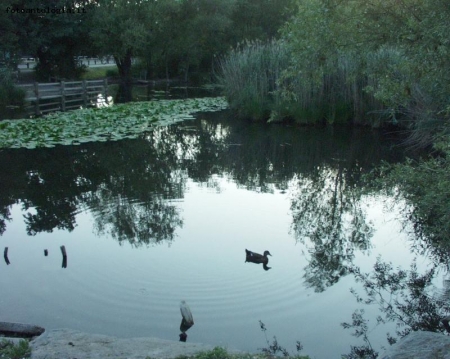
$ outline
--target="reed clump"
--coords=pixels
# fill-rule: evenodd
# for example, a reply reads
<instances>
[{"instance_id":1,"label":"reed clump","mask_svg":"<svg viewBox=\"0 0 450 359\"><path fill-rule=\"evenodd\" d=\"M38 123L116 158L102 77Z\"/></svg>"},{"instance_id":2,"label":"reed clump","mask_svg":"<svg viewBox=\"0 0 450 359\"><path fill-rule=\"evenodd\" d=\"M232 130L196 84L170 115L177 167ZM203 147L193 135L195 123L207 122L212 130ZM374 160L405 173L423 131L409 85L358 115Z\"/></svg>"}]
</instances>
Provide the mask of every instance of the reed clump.
<instances>
[{"instance_id":1,"label":"reed clump","mask_svg":"<svg viewBox=\"0 0 450 359\"><path fill-rule=\"evenodd\" d=\"M243 43L230 51L219 63L219 73L218 78L219 82L223 88L224 94L228 101L231 109L235 111L240 118L250 118L254 120L266 120L272 116L276 110L284 104L279 86L279 80L283 71L286 69L289 63L289 55L286 47L283 42L274 40L268 43L264 43L257 41Z\"/></svg>"},{"instance_id":2,"label":"reed clump","mask_svg":"<svg viewBox=\"0 0 450 359\"><path fill-rule=\"evenodd\" d=\"M381 102L371 93L366 90L369 85L374 85L364 71L367 62L351 53L339 53L332 58L326 60L326 66L321 65L321 70L313 63L297 65L292 63L289 47L281 40L266 43L256 42L247 42L230 51L219 63L219 81L232 110L236 111L237 117L270 122L286 120L292 120L300 124L315 124L319 123L336 124L363 124L377 127L382 124L385 110Z\"/></svg>"}]
</instances>

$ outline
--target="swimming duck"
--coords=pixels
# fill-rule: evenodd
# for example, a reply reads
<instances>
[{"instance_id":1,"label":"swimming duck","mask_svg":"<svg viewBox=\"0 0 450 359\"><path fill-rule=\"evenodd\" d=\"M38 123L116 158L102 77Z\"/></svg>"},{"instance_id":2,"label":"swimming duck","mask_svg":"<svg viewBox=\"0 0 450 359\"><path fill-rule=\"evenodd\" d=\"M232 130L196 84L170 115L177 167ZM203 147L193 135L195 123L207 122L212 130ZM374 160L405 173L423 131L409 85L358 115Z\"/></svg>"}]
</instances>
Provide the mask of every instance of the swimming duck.
<instances>
[{"instance_id":1,"label":"swimming duck","mask_svg":"<svg viewBox=\"0 0 450 359\"><path fill-rule=\"evenodd\" d=\"M245 249L246 254L246 258L245 262L260 263L267 265L265 264L267 264L269 260L267 256L269 255L271 256L270 252L266 250L267 251L264 251L263 255Z\"/></svg>"}]
</instances>

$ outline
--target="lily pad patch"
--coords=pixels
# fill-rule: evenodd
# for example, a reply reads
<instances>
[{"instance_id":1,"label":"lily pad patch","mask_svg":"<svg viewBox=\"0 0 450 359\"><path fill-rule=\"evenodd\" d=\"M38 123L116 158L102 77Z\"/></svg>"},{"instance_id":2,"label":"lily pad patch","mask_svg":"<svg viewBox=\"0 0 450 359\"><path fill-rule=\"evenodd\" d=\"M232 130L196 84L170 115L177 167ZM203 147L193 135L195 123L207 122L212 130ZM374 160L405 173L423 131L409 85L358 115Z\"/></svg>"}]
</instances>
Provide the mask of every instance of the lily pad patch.
<instances>
[{"instance_id":1,"label":"lily pad patch","mask_svg":"<svg viewBox=\"0 0 450 359\"><path fill-rule=\"evenodd\" d=\"M51 114L38 119L4 120L0 122L0 148L26 148L31 149L39 147L53 147L57 145L75 145L85 142L116 140L127 138L137 138L140 134L149 130L155 126L164 126L183 121L193 119L193 114L199 112L212 112L227 109L228 105L224 97L207 98L200 98L177 100L158 100L115 105L110 107L82 109L69 112Z\"/></svg>"}]
</instances>

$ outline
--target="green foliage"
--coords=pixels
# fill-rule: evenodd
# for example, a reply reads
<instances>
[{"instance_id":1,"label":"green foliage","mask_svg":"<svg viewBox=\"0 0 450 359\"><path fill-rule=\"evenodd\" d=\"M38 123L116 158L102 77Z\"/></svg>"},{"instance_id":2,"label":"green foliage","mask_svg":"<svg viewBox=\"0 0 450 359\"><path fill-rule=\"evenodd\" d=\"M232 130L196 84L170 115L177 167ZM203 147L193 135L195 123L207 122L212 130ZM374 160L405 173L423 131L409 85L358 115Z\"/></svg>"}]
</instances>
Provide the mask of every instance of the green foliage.
<instances>
[{"instance_id":1,"label":"green foliage","mask_svg":"<svg viewBox=\"0 0 450 359\"><path fill-rule=\"evenodd\" d=\"M9 359L18 359L29 358L31 355L31 349L27 340L21 340L18 344L14 344L11 342L3 339L0 343L0 358Z\"/></svg>"},{"instance_id":2,"label":"green foliage","mask_svg":"<svg viewBox=\"0 0 450 359\"><path fill-rule=\"evenodd\" d=\"M166 125L192 118L192 113L223 110L228 106L224 98L199 98L197 99L175 100L165 100L116 105L111 107L84 109L63 113L50 114L42 119L5 120L0 123L0 148L19 148L23 147L31 149L38 147L53 147L57 144L68 145L76 145L84 142L99 141L111 141L126 138L136 138L154 126Z\"/></svg>"}]
</instances>

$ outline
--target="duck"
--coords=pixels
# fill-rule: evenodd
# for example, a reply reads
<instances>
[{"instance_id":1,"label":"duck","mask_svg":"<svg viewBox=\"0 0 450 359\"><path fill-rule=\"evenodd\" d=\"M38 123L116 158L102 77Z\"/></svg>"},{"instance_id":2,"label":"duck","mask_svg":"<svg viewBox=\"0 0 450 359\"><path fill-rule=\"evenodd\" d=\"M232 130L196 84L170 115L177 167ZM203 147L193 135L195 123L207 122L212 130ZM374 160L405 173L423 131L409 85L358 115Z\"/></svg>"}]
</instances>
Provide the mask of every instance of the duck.
<instances>
[{"instance_id":1,"label":"duck","mask_svg":"<svg viewBox=\"0 0 450 359\"><path fill-rule=\"evenodd\" d=\"M267 265L267 264L269 260L267 256L269 255L272 256L268 250L264 251L263 255L245 249L246 254L246 258L245 262L260 263Z\"/></svg>"}]
</instances>

